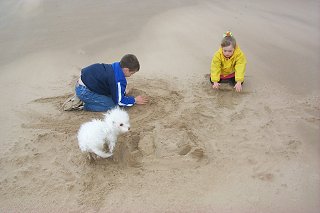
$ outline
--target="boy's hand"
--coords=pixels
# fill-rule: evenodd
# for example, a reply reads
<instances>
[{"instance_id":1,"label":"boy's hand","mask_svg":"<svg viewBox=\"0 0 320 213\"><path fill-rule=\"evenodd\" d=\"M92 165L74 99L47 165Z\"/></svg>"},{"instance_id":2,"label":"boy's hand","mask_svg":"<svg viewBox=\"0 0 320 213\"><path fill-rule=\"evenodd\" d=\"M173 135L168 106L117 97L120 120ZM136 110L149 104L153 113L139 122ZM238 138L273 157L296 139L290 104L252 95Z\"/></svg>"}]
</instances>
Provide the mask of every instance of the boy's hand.
<instances>
[{"instance_id":1,"label":"boy's hand","mask_svg":"<svg viewBox=\"0 0 320 213\"><path fill-rule=\"evenodd\" d=\"M129 94L131 91L132 90L127 87L125 91L125 94Z\"/></svg>"},{"instance_id":2,"label":"boy's hand","mask_svg":"<svg viewBox=\"0 0 320 213\"><path fill-rule=\"evenodd\" d=\"M148 98L143 96L138 96L136 97L135 98L135 103L141 105L148 103Z\"/></svg>"},{"instance_id":3,"label":"boy's hand","mask_svg":"<svg viewBox=\"0 0 320 213\"><path fill-rule=\"evenodd\" d=\"M235 88L237 92L241 92L242 88L242 86L241 82L237 82L235 86L233 87Z\"/></svg>"},{"instance_id":4,"label":"boy's hand","mask_svg":"<svg viewBox=\"0 0 320 213\"><path fill-rule=\"evenodd\" d=\"M212 88L215 89L219 89L220 83L214 82L213 81Z\"/></svg>"}]
</instances>

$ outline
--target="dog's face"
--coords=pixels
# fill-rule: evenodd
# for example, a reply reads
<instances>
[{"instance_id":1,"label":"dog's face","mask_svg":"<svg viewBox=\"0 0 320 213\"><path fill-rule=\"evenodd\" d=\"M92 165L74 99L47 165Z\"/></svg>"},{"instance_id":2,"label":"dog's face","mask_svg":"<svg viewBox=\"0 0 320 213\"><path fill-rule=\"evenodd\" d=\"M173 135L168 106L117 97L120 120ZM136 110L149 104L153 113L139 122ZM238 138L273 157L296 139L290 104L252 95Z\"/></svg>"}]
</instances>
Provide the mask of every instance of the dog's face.
<instances>
[{"instance_id":1,"label":"dog's face","mask_svg":"<svg viewBox=\"0 0 320 213\"><path fill-rule=\"evenodd\" d=\"M117 132L118 133L124 133L129 131L130 129L129 115L128 114L126 111L121 109L117 107L109 111L108 113L104 114L105 118L105 122L110 123L111 123L113 130Z\"/></svg>"},{"instance_id":2,"label":"dog's face","mask_svg":"<svg viewBox=\"0 0 320 213\"><path fill-rule=\"evenodd\" d=\"M130 125L129 121L126 121L118 123L114 124L118 126L117 127L119 130L119 132L124 133L129 131L130 129Z\"/></svg>"},{"instance_id":3,"label":"dog's face","mask_svg":"<svg viewBox=\"0 0 320 213\"><path fill-rule=\"evenodd\" d=\"M109 115L109 119L111 117L112 122L113 120L113 125L116 130L120 133L124 133L129 131L130 129L129 115L128 114L126 111L118 109L114 109Z\"/></svg>"}]
</instances>

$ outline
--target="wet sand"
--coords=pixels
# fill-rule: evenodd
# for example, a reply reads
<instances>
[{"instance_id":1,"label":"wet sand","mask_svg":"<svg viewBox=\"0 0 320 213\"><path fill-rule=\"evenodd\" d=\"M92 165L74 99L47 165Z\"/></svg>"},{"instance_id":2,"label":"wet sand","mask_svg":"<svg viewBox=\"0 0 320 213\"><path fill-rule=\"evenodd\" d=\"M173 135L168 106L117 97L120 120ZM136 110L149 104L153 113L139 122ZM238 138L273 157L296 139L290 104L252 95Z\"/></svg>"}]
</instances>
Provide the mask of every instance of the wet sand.
<instances>
[{"instance_id":1,"label":"wet sand","mask_svg":"<svg viewBox=\"0 0 320 213\"><path fill-rule=\"evenodd\" d=\"M319 78L320 57L319 2L312 0L303 2L297 1L236 1L221 2L213 1L167 1L161 3L155 0L134 2L126 1L55 2L38 0L27 1L0 2L0 67L1 111L0 212L9 212L166 212L318 212L320 196L319 166L320 158L320 115ZM91 164L78 147L76 135L81 124L94 118L102 118L102 113L83 112L65 112L61 110L62 103L73 93L73 87L81 68L93 63L111 63L119 60L125 53L133 53L140 59L141 70L127 80L134 96L141 94L150 96L150 104L143 106L137 106L127 109L131 120L132 130L119 138L113 159L99 159ZM213 91L204 75L209 73L211 58L218 48L222 35L227 29L232 31L248 60L243 93L237 93L227 86L218 91Z\"/></svg>"}]
</instances>

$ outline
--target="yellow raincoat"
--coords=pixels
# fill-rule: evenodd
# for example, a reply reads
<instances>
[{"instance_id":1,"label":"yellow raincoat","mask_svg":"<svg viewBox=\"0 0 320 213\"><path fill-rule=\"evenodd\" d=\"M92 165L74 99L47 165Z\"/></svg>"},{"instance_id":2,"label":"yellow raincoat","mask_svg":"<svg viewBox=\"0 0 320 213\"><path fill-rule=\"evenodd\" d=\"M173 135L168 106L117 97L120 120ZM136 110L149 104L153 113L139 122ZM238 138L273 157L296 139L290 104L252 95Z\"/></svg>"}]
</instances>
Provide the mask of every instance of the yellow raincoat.
<instances>
[{"instance_id":1,"label":"yellow raincoat","mask_svg":"<svg viewBox=\"0 0 320 213\"><path fill-rule=\"evenodd\" d=\"M244 81L244 77L246 65L247 62L244 54L241 50L239 46L236 46L236 47L232 56L228 59L223 55L223 52L221 46L219 49L214 55L211 64L211 71L210 69L211 77L211 81L214 82L219 82L220 80L220 76L227 76L233 73L235 73L235 81L238 82L242 82Z\"/></svg>"}]
</instances>

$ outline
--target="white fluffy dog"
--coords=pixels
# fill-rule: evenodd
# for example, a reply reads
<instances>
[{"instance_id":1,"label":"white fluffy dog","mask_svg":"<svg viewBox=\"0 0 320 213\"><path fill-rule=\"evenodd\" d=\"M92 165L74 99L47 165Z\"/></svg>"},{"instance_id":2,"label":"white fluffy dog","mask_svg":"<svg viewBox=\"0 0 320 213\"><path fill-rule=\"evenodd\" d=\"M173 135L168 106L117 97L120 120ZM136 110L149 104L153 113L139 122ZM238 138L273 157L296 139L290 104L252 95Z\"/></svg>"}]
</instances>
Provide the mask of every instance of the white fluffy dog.
<instances>
[{"instance_id":1,"label":"white fluffy dog","mask_svg":"<svg viewBox=\"0 0 320 213\"><path fill-rule=\"evenodd\" d=\"M89 158L92 159L91 153L94 153L99 156L103 158L107 158L113 155L113 151L116 143L118 135L129 131L130 129L129 116L127 112L123 110L117 107L104 114L105 118L102 120L95 119L89 122L82 124L77 134L79 146L82 152L86 152L89 153ZM104 145L107 144L109 148L109 152L104 152Z\"/></svg>"}]
</instances>

